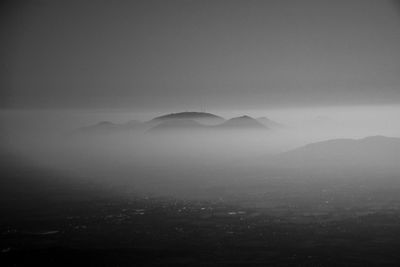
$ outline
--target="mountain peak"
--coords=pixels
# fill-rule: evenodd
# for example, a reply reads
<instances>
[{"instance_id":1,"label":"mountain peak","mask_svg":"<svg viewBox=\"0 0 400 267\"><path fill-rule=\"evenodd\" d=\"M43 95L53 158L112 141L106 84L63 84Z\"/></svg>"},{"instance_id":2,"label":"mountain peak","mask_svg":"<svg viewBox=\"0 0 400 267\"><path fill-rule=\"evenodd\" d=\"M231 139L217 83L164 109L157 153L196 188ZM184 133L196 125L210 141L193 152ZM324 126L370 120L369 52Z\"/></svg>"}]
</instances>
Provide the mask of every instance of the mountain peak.
<instances>
[{"instance_id":1,"label":"mountain peak","mask_svg":"<svg viewBox=\"0 0 400 267\"><path fill-rule=\"evenodd\" d=\"M265 129L267 128L255 119L249 116L245 115L244 116L236 117L230 119L220 125L220 127L227 128L246 129Z\"/></svg>"},{"instance_id":2,"label":"mountain peak","mask_svg":"<svg viewBox=\"0 0 400 267\"><path fill-rule=\"evenodd\" d=\"M190 112L186 111L188 112L169 113L171 114L162 115L154 118L153 120L157 120L174 119L179 119L198 118L218 118L223 119L223 118L214 114L205 112Z\"/></svg>"},{"instance_id":3,"label":"mountain peak","mask_svg":"<svg viewBox=\"0 0 400 267\"><path fill-rule=\"evenodd\" d=\"M221 123L225 121L225 119L221 117L211 113L201 112L180 112L176 113L172 113L156 117L151 121L157 121L178 120L193 120L199 123L206 125L216 125Z\"/></svg>"}]
</instances>

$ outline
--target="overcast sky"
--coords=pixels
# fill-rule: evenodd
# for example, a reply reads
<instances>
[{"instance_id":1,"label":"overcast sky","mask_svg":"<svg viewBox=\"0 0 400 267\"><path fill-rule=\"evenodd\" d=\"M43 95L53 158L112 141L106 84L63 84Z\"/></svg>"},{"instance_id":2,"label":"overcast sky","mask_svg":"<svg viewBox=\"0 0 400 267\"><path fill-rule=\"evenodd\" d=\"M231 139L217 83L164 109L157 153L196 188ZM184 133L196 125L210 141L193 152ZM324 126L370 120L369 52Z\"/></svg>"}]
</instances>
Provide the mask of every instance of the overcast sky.
<instances>
[{"instance_id":1,"label":"overcast sky","mask_svg":"<svg viewBox=\"0 0 400 267\"><path fill-rule=\"evenodd\" d=\"M163 109L199 109L203 107L214 109L237 109L304 106L391 104L400 104L400 10L395 1L377 0L302 0L253 1L249 0L145 1L11 1L1 7L1 78L0 104L2 108L17 107L54 108L128 108L140 110Z\"/></svg>"}]
</instances>

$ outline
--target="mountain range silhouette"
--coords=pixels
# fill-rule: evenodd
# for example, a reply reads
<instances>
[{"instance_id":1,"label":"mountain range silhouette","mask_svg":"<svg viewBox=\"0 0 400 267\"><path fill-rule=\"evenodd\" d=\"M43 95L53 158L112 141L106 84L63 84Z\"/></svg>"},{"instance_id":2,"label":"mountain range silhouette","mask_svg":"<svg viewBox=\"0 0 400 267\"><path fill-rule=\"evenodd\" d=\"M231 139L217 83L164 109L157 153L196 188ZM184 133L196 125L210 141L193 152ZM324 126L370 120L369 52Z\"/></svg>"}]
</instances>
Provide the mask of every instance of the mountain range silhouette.
<instances>
[{"instance_id":1,"label":"mountain range silhouette","mask_svg":"<svg viewBox=\"0 0 400 267\"><path fill-rule=\"evenodd\" d=\"M107 121L103 121L96 124L80 128L78 132L93 133L110 133L122 131L138 131L155 133L156 132L192 130L263 130L271 129L279 126L280 124L265 117L258 119L256 119L246 115L232 118L227 120L220 116L211 113L201 112L179 112L158 116L148 121L142 122L134 120L123 124L118 124Z\"/></svg>"}]
</instances>

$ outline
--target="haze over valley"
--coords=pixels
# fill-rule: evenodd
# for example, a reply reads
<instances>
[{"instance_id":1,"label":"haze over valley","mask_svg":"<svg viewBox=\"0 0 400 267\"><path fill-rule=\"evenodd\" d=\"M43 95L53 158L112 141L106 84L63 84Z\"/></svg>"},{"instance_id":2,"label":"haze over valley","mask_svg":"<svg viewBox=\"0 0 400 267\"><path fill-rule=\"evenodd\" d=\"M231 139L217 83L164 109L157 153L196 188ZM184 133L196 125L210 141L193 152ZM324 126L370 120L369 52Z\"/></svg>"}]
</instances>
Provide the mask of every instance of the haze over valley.
<instances>
[{"instance_id":1,"label":"haze over valley","mask_svg":"<svg viewBox=\"0 0 400 267\"><path fill-rule=\"evenodd\" d=\"M382 120L395 119L391 109L380 118L352 124L316 115L310 116L304 112L303 116L310 119L302 126L290 124L290 113L285 114L289 120L283 122L268 118L265 113L254 116L244 115L228 118L213 113L197 112L181 112L162 115L145 120L140 120L133 117L126 121L86 121L84 126L79 126L78 120L67 125L60 127L65 122L49 111L47 121L36 121L34 113L14 114L15 120L6 124L5 137L14 140L7 143L7 149L23 156L41 166L71 172L107 187L116 187L125 185L124 190L146 194L155 194L163 196L178 194L193 196L197 193L207 195L207 188L214 186L222 186L228 188L238 183L250 184L283 175L275 173L277 169L286 177L288 170L298 169L306 172L322 174L320 180L337 176L345 176L348 171L352 175L366 175L373 179L373 175L393 176L397 174L398 133L397 124L392 124L382 127ZM68 114L59 113L60 118L77 119ZM54 124L54 129L64 129L56 131L50 129L49 121Z\"/></svg>"},{"instance_id":2,"label":"haze over valley","mask_svg":"<svg viewBox=\"0 0 400 267\"><path fill-rule=\"evenodd\" d=\"M197 0L77 1L23 0L3 2L0 9L1 59L0 74L0 266L314 266L400 266L400 57L400 5L398 0L245 0Z\"/></svg>"}]
</instances>

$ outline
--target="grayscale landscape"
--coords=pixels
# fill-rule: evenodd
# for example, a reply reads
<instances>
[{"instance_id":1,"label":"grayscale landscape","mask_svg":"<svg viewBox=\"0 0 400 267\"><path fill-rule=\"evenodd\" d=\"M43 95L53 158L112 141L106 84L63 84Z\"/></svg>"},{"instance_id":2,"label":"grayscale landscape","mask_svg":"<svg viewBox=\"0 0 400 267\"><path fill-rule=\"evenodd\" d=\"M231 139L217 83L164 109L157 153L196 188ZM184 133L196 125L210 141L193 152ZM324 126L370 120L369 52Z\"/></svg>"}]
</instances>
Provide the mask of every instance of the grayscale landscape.
<instances>
[{"instance_id":1,"label":"grayscale landscape","mask_svg":"<svg viewBox=\"0 0 400 267\"><path fill-rule=\"evenodd\" d=\"M181 0L161 1L6 1L1 8L0 31L5 40L1 43L0 141L0 266L400 266L400 226L400 6L398 1L357 0L339 1Z\"/></svg>"}]
</instances>

